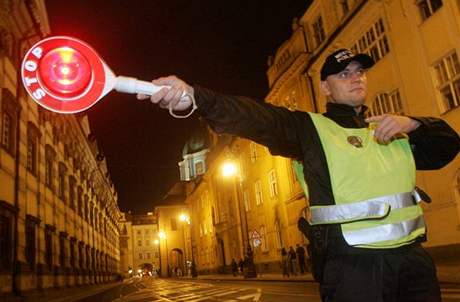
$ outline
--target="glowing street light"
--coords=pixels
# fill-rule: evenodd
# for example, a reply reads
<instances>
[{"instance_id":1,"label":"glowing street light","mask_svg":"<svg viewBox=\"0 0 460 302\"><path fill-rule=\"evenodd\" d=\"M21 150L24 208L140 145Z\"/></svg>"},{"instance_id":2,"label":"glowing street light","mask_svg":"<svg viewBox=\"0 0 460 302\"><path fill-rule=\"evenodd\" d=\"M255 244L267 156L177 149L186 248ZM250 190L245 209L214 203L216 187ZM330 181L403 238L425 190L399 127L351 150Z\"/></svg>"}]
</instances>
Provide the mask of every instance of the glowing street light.
<instances>
[{"instance_id":1,"label":"glowing street light","mask_svg":"<svg viewBox=\"0 0 460 302\"><path fill-rule=\"evenodd\" d=\"M159 234L160 239L166 239L166 233L164 231L160 231Z\"/></svg>"},{"instance_id":2,"label":"glowing street light","mask_svg":"<svg viewBox=\"0 0 460 302\"><path fill-rule=\"evenodd\" d=\"M254 262L254 257L249 240L249 229L247 219L247 213L242 211L243 205L240 205L239 208L240 213L239 213L242 223L244 218L244 220L246 231L246 235L243 230L243 226L241 226L241 231L242 241L246 237L246 261L247 270L244 277L247 278L252 278L257 277L257 274ZM232 161L225 161L222 165L222 175L226 178L228 178L236 176L240 185L237 188L237 201L239 205L242 200L243 193L242 188L243 178L241 174L236 163ZM243 244L243 255L244 253L244 242Z\"/></svg>"},{"instance_id":3,"label":"glowing street light","mask_svg":"<svg viewBox=\"0 0 460 302\"><path fill-rule=\"evenodd\" d=\"M160 241L157 239L156 239L152 242L156 245L160 245L159 244Z\"/></svg>"},{"instance_id":4,"label":"glowing street light","mask_svg":"<svg viewBox=\"0 0 460 302\"><path fill-rule=\"evenodd\" d=\"M223 163L222 168L222 175L225 177L231 177L236 175L237 173L237 165L233 162L229 161L227 161Z\"/></svg>"}]
</instances>

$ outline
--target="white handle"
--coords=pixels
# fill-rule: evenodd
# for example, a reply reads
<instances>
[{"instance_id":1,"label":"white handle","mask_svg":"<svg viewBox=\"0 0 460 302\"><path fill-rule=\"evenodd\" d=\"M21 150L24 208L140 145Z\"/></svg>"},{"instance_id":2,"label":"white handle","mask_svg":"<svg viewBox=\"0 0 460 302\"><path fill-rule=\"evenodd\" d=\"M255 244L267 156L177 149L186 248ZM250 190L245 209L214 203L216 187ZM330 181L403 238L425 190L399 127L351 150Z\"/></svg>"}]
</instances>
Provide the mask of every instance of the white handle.
<instances>
[{"instance_id":1,"label":"white handle","mask_svg":"<svg viewBox=\"0 0 460 302\"><path fill-rule=\"evenodd\" d=\"M136 78L120 76L117 76L115 84L114 89L119 92L135 94L141 93L139 94L151 95L168 86L157 86L150 82L137 80ZM195 106L191 96L184 92L179 103L173 108L170 108L170 113L173 110L177 111L181 111L189 109L191 105Z\"/></svg>"}]
</instances>

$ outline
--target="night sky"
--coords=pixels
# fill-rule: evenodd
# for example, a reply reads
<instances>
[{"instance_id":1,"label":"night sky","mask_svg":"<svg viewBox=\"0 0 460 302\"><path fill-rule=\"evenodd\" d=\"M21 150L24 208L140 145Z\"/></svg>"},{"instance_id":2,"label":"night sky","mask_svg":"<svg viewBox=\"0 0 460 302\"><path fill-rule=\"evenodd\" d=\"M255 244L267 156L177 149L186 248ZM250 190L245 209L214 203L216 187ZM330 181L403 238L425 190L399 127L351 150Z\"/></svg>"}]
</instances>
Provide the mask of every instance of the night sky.
<instances>
[{"instance_id":1,"label":"night sky","mask_svg":"<svg viewBox=\"0 0 460 302\"><path fill-rule=\"evenodd\" d=\"M308 6L308 0L188 0L170 0L166 1L144 0L86 0L76 1L46 0L52 35L68 35L84 40L95 48L117 75L131 76L143 80L150 80L157 77L175 74L192 84L197 84L225 93L249 96L261 100L268 92L266 76L268 55L273 55L278 47L290 37L292 18L301 16ZM132 210L135 214L151 211L155 204L161 204L161 199L179 178L178 162L182 160L182 149L191 132L197 125L196 117L183 120L174 119L165 111L148 102L137 101L134 95L125 95L112 92L87 111L93 132L107 159L111 176L119 195L119 206L122 211Z\"/></svg>"}]
</instances>

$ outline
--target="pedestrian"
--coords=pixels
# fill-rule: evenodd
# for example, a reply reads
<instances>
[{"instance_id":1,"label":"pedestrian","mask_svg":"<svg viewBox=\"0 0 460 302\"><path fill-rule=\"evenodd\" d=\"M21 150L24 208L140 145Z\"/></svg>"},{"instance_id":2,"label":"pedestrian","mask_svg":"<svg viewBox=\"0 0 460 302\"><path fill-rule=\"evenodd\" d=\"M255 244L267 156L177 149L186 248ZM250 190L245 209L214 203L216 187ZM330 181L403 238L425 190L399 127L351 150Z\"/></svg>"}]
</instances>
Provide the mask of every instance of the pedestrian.
<instances>
[{"instance_id":1,"label":"pedestrian","mask_svg":"<svg viewBox=\"0 0 460 302\"><path fill-rule=\"evenodd\" d=\"M426 229L420 204L423 194L416 190L415 169L430 170L442 168L455 158L460 148L460 137L443 119L429 117L420 117L386 114L368 117L365 102L367 90L367 70L374 65L373 59L366 54L353 54L350 50L340 49L329 55L325 60L320 71L320 88L327 101L325 114L295 111L242 97L221 94L199 86L191 86L174 76L167 77L152 81L157 85L169 86L153 94L149 99L163 108L196 110L217 133L227 133L249 139L266 146L273 155L280 155L300 160L303 166L303 176L308 186L310 217L299 219L299 225L313 246L315 277L320 284L320 292L323 301L431 301L441 301L440 290L433 261L420 244L426 240ZM184 92L193 98L189 107L188 102L179 103ZM146 95L138 95L138 99L148 99Z\"/></svg>"},{"instance_id":2,"label":"pedestrian","mask_svg":"<svg viewBox=\"0 0 460 302\"><path fill-rule=\"evenodd\" d=\"M281 251L281 264L283 276L283 278L285 277L289 277L289 259L288 254L285 248L283 247Z\"/></svg>"},{"instance_id":3,"label":"pedestrian","mask_svg":"<svg viewBox=\"0 0 460 302\"><path fill-rule=\"evenodd\" d=\"M238 272L238 264L237 264L235 259L233 257L231 263L231 268L233 276L237 276Z\"/></svg>"},{"instance_id":4,"label":"pedestrian","mask_svg":"<svg viewBox=\"0 0 460 302\"><path fill-rule=\"evenodd\" d=\"M292 246L290 246L288 254L289 259L290 271L293 276L296 276L297 274L297 268L296 253Z\"/></svg>"},{"instance_id":5,"label":"pedestrian","mask_svg":"<svg viewBox=\"0 0 460 302\"><path fill-rule=\"evenodd\" d=\"M238 263L239 271L241 275L243 275L244 263L243 259L241 257Z\"/></svg>"},{"instance_id":6,"label":"pedestrian","mask_svg":"<svg viewBox=\"0 0 460 302\"><path fill-rule=\"evenodd\" d=\"M299 267L300 269L300 273L303 274L305 273L305 250L300 244L296 244L296 251L298 262Z\"/></svg>"}]
</instances>

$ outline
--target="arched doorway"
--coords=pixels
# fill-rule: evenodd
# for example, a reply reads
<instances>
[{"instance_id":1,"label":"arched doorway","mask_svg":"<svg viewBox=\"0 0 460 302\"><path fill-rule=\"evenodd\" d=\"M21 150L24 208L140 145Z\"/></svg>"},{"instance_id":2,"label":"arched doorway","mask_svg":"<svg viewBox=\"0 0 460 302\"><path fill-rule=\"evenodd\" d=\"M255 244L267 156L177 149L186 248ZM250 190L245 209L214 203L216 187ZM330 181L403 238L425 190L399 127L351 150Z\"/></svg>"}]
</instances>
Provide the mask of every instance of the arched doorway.
<instances>
[{"instance_id":1,"label":"arched doorway","mask_svg":"<svg viewBox=\"0 0 460 302\"><path fill-rule=\"evenodd\" d=\"M181 276L183 275L185 271L184 264L184 259L183 252L180 248L176 248L171 251L170 264L171 276Z\"/></svg>"}]
</instances>

